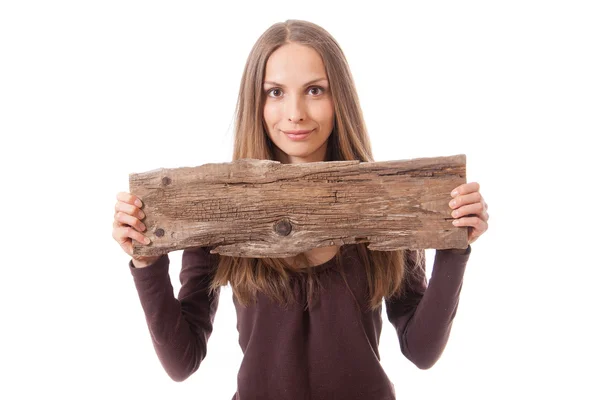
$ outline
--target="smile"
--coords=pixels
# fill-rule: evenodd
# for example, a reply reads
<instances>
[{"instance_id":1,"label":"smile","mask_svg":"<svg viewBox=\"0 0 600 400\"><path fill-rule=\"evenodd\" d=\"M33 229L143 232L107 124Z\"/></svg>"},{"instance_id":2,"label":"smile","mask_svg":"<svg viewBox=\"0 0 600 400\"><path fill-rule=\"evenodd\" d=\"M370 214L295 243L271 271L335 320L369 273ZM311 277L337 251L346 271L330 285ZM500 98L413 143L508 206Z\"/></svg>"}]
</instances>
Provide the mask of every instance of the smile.
<instances>
[{"instance_id":1,"label":"smile","mask_svg":"<svg viewBox=\"0 0 600 400\"><path fill-rule=\"evenodd\" d=\"M307 132L301 131L303 133L291 133L283 131L282 131L290 140L297 141L306 139L314 130L315 129L312 130Z\"/></svg>"}]
</instances>

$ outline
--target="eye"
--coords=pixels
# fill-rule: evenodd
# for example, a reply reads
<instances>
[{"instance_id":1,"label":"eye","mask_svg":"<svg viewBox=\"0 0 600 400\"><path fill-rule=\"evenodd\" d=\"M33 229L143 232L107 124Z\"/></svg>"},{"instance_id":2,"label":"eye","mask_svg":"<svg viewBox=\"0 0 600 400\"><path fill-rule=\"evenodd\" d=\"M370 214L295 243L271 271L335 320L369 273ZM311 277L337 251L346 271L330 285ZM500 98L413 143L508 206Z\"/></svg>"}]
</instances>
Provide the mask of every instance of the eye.
<instances>
[{"instance_id":1,"label":"eye","mask_svg":"<svg viewBox=\"0 0 600 400\"><path fill-rule=\"evenodd\" d=\"M314 86L309 89L309 93L316 95L319 95L324 93L324 89L322 87L316 86ZM318 93L314 93L313 90L321 91Z\"/></svg>"},{"instance_id":2,"label":"eye","mask_svg":"<svg viewBox=\"0 0 600 400\"><path fill-rule=\"evenodd\" d=\"M271 96L271 94L277 92L281 92L281 89L277 88L272 88L267 91L267 95L273 97L281 97L276 95L275 96Z\"/></svg>"},{"instance_id":3,"label":"eye","mask_svg":"<svg viewBox=\"0 0 600 400\"><path fill-rule=\"evenodd\" d=\"M325 91L324 87L314 86L308 89L308 93L314 96L318 96L323 94ZM272 88L266 91L267 96L277 98L282 96L283 94L281 89L279 88Z\"/></svg>"}]
</instances>

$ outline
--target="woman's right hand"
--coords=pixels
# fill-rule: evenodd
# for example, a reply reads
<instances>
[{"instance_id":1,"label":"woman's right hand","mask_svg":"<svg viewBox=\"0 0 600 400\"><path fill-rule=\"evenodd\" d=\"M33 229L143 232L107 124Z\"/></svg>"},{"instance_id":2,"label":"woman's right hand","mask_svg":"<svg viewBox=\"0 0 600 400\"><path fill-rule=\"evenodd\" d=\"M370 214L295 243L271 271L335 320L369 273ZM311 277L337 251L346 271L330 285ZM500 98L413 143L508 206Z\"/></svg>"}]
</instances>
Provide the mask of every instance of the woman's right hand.
<instances>
[{"instance_id":1,"label":"woman's right hand","mask_svg":"<svg viewBox=\"0 0 600 400\"><path fill-rule=\"evenodd\" d=\"M145 216L141 209L142 203L140 199L130 193L124 192L117 193L117 202L115 206L115 210L113 226L113 237L125 252L132 257L132 262L136 268L145 268L158 260L161 256L133 256L133 240L145 245L150 244L150 239L141 233L147 229L141 221Z\"/></svg>"}]
</instances>

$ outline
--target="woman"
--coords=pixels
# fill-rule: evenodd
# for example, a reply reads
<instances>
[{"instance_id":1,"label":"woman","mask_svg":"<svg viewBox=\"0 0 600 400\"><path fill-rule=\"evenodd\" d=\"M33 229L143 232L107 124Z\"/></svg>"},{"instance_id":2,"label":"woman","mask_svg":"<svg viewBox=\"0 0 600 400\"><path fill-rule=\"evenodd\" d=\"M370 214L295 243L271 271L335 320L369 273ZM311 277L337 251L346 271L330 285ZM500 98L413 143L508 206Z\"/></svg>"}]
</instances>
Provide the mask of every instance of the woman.
<instances>
[{"instance_id":1,"label":"woman","mask_svg":"<svg viewBox=\"0 0 600 400\"><path fill-rule=\"evenodd\" d=\"M131 256L130 268L146 317L156 352L169 377L177 381L184 380L197 370L207 351L221 286L231 284L238 320L239 340L244 356L238 375L237 399L331 399L395 399L395 389L379 363L378 343L381 330L381 305L385 299L387 316L397 332L402 353L419 368L430 368L440 357L446 344L457 307L464 272L473 242L487 230L488 212L477 182L460 185L451 193L454 225L468 228L468 249L437 250L430 281L426 282L424 251L373 252L361 244L317 248L289 259L259 259L226 257L210 253L210 248L185 249L182 256L181 287L178 297L174 297L168 273L169 255L154 257ZM239 92L233 160L244 158L269 159L287 163L345 160L373 161L370 144L352 77L344 55L336 41L322 28L309 22L291 20L271 26L259 39L248 57ZM118 193L113 236L126 252L132 256L132 240L147 244L141 200L128 193Z\"/></svg>"}]
</instances>

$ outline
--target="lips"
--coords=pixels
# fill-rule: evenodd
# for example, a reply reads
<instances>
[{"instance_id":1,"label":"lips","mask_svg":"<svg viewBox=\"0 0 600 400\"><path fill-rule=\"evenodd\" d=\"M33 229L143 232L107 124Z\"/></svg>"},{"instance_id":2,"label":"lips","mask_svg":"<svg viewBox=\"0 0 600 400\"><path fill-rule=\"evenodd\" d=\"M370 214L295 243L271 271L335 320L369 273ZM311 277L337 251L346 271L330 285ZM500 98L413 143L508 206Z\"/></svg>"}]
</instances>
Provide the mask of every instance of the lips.
<instances>
[{"instance_id":1,"label":"lips","mask_svg":"<svg viewBox=\"0 0 600 400\"><path fill-rule=\"evenodd\" d=\"M309 136L315 130L295 130L293 131L282 131L289 139L294 141L303 140Z\"/></svg>"},{"instance_id":2,"label":"lips","mask_svg":"<svg viewBox=\"0 0 600 400\"><path fill-rule=\"evenodd\" d=\"M297 135L304 134L312 132L312 130L292 130L288 131L281 131L287 134Z\"/></svg>"}]
</instances>

